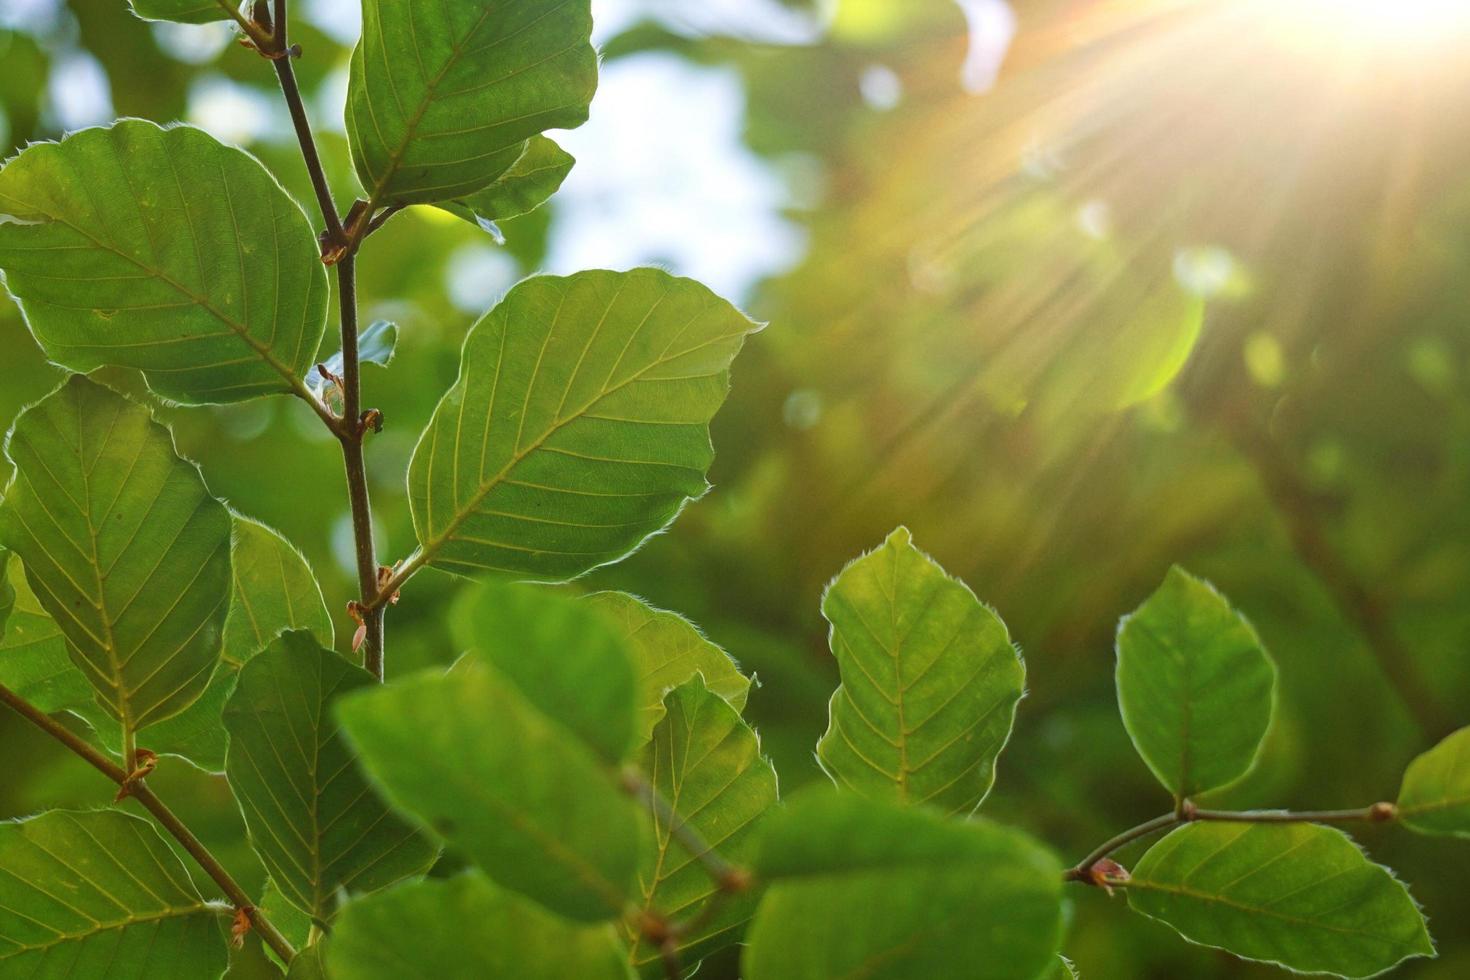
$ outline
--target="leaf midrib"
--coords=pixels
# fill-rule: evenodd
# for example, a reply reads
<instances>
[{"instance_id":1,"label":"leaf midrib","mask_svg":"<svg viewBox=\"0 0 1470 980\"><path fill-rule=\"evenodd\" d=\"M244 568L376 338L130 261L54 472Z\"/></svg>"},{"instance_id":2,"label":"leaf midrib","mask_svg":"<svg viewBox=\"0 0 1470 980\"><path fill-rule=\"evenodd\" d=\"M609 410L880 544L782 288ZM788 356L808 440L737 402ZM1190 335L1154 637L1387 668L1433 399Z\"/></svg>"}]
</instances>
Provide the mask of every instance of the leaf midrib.
<instances>
[{"instance_id":1,"label":"leaf midrib","mask_svg":"<svg viewBox=\"0 0 1470 980\"><path fill-rule=\"evenodd\" d=\"M202 901L188 906L170 906L151 914L130 916L119 920L103 922L94 921L94 927L85 931L73 932L57 932L56 938L46 942L19 946L10 951L0 955L0 962L29 953L50 949L71 942L81 942L98 935L138 925L185 917L203 912L221 914L226 910L222 904ZM53 927L39 922L48 930Z\"/></svg>"}]
</instances>

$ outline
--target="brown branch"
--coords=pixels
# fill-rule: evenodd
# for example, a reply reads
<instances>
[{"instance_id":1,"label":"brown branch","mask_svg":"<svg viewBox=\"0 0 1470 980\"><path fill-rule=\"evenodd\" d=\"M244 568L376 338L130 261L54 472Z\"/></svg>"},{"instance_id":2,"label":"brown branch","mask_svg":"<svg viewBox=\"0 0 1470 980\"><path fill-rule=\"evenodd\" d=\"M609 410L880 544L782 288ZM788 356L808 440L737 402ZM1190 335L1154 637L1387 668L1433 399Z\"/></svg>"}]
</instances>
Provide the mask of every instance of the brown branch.
<instances>
[{"instance_id":1,"label":"brown branch","mask_svg":"<svg viewBox=\"0 0 1470 980\"><path fill-rule=\"evenodd\" d=\"M252 925L283 961L289 963L295 955L295 949L250 899L219 862L188 828L152 791L140 778L135 778L79 736L5 686L0 685L0 700L34 725L61 743L120 787L119 795L136 799L180 844L219 887L235 908L248 916Z\"/></svg>"},{"instance_id":2,"label":"brown branch","mask_svg":"<svg viewBox=\"0 0 1470 980\"><path fill-rule=\"evenodd\" d=\"M341 326L343 417L328 425L341 444L353 526L359 593L355 608L364 621L365 665L380 681L384 675L384 645L383 614L363 445L367 428L361 406L360 370L355 255L358 238L348 233L334 203L291 62L298 52L289 45L287 0L274 0L274 19L269 55L272 59L325 225L322 241L324 260L336 266ZM360 217L361 208L355 208L352 215Z\"/></svg>"}]
</instances>

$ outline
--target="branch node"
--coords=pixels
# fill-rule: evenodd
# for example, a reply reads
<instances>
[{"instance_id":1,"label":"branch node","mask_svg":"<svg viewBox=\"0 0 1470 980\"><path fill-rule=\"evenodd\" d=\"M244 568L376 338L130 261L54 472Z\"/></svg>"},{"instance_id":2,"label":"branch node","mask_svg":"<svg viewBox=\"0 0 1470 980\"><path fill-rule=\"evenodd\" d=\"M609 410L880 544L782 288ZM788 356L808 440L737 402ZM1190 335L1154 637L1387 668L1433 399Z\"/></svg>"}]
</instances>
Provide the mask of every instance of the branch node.
<instances>
[{"instance_id":1,"label":"branch node","mask_svg":"<svg viewBox=\"0 0 1470 980\"><path fill-rule=\"evenodd\" d=\"M1369 808L1368 815L1369 821L1375 823L1387 823L1397 820L1399 816L1399 808L1395 803L1382 801L1374 804Z\"/></svg>"},{"instance_id":2,"label":"branch node","mask_svg":"<svg viewBox=\"0 0 1470 980\"><path fill-rule=\"evenodd\" d=\"M238 949L243 947L245 937L252 928L252 917L255 911L254 906L242 906L237 908L231 926L231 938L230 943L233 948Z\"/></svg>"},{"instance_id":3,"label":"branch node","mask_svg":"<svg viewBox=\"0 0 1470 980\"><path fill-rule=\"evenodd\" d=\"M135 767L120 784L113 802L118 803L131 796L144 778L155 770L159 758L156 753L139 747L135 752Z\"/></svg>"}]
</instances>

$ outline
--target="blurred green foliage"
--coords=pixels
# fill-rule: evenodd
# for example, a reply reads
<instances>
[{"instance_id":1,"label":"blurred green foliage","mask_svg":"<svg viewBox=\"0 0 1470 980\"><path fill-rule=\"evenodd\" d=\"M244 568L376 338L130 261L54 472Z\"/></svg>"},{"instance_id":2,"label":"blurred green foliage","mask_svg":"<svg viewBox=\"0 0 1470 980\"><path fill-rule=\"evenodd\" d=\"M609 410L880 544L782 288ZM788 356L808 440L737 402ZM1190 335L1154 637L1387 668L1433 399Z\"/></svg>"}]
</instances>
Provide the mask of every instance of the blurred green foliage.
<instances>
[{"instance_id":1,"label":"blurred green foliage","mask_svg":"<svg viewBox=\"0 0 1470 980\"><path fill-rule=\"evenodd\" d=\"M1191 16L1159 3L1023 2L998 84L978 94L960 84L972 37L951 0L844 0L832 25L807 45L689 32L667 18L640 20L603 46L609 62L661 52L737 72L747 93L746 144L792 185L790 218L810 236L805 258L748 297L751 314L774 325L750 344L715 428L715 490L630 560L586 579L683 612L759 677L748 711L789 792L821 775L812 757L837 675L817 601L830 576L899 523L1002 616L1027 660L1029 689L985 813L1026 827L1070 856L1170 805L1130 747L1113 701L1113 629L1179 563L1215 583L1249 619L1280 667L1278 720L1259 769L1207 802L1223 806L1353 806L1392 797L1403 765L1470 714L1470 127L1470 60L1432 43L1407 53L1269 29L1212 1ZM456 252L492 244L470 224L420 208L395 218L359 262L364 322L389 318L402 328L392 367L365 371L365 400L388 420L369 456L383 555L400 557L413 543L403 476L415 437L451 382L471 315L453 304L445 279ZM257 57L231 44L197 64L179 58L116 0L72 0L54 15L0 27L0 130L13 148L61 133L47 78L80 51L105 72L115 115L182 119L201 80L221 80L274 99L273 78ZM341 464L315 419L292 399L269 399L218 409L159 409L216 494L295 541L316 568L335 614L352 586ZM1085 977L1240 979L1277 973L1179 943L1167 930L1089 892L1080 895L1066 949ZM1470 974L1470 909L1453 844L1367 828L1362 843L1414 885L1444 955L1405 966L1400 976L1433 980ZM0 781L0 816L103 800L105 784L9 715L0 724L7 756L48 761ZM249 888L261 882L224 783L174 764L150 778ZM388 669L396 674L458 655L446 625L459 581L429 571L390 614ZM9 302L0 309L0 424L59 383ZM351 48L302 19L298 73L307 93L328 93ZM506 254L527 274L548 257L553 208L503 222ZM289 133L267 131L250 146L303 202L312 195ZM356 193L341 127L317 126L338 199ZM137 377L108 370L107 383L141 394Z\"/></svg>"}]
</instances>

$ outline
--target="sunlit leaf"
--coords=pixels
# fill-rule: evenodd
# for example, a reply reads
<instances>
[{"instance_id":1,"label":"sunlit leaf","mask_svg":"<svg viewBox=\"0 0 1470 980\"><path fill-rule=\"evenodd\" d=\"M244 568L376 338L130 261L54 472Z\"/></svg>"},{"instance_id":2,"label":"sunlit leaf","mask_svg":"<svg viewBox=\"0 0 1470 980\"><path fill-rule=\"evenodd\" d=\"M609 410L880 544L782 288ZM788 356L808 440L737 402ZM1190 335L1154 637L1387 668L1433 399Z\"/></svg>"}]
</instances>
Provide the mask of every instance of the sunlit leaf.
<instances>
[{"instance_id":1,"label":"sunlit leaf","mask_svg":"<svg viewBox=\"0 0 1470 980\"><path fill-rule=\"evenodd\" d=\"M389 811L364 779L332 713L334 702L349 692L376 685L371 675L332 652L322 649L310 633L287 632L241 668L237 684L224 709L223 722L230 735L226 769L230 786L241 806L252 845L283 895L319 923L330 920L338 891L369 892L428 869L438 852L416 829Z\"/></svg>"},{"instance_id":2,"label":"sunlit leaf","mask_svg":"<svg viewBox=\"0 0 1470 980\"><path fill-rule=\"evenodd\" d=\"M1399 817L1411 829L1429 834L1470 837L1470 728L1464 728L1449 736L1432 749L1416 758L1406 771L1398 799Z\"/></svg>"},{"instance_id":3,"label":"sunlit leaf","mask_svg":"<svg viewBox=\"0 0 1470 980\"><path fill-rule=\"evenodd\" d=\"M969 813L979 805L994 782L996 760L1009 737L1016 705L1024 692L1025 669L1000 619L961 582L948 576L937 563L913 546L908 529L899 527L877 549L849 564L825 591L821 610L831 625L830 641L843 681L831 699L829 728L817 747L822 764L837 782L872 798L931 804L952 813Z\"/></svg>"},{"instance_id":4,"label":"sunlit leaf","mask_svg":"<svg viewBox=\"0 0 1470 980\"><path fill-rule=\"evenodd\" d=\"M587 600L614 619L620 626L639 681L641 693L640 734L645 741L664 713L664 699L667 692L698 674L702 675L710 690L722 697L738 712L744 709L751 683L727 653L709 640L691 623L676 613L655 609L633 596L617 592L601 592L589 596Z\"/></svg>"},{"instance_id":5,"label":"sunlit leaf","mask_svg":"<svg viewBox=\"0 0 1470 980\"><path fill-rule=\"evenodd\" d=\"M124 732L136 732L183 711L203 693L219 660L230 585L230 516L222 504L210 496L196 467L177 456L170 432L143 407L81 376L74 376L59 389L23 413L12 428L7 452L17 471L0 511L0 540L23 559L29 587L65 636L72 661L81 668L110 716L120 722Z\"/></svg>"},{"instance_id":6,"label":"sunlit leaf","mask_svg":"<svg viewBox=\"0 0 1470 980\"><path fill-rule=\"evenodd\" d=\"M478 225L485 230L500 238L495 222L528 213L539 207L557 191L577 161L553 141L543 136L537 136L528 141L525 150L515 164L486 188L466 198L439 205L445 210Z\"/></svg>"},{"instance_id":7,"label":"sunlit leaf","mask_svg":"<svg viewBox=\"0 0 1470 980\"><path fill-rule=\"evenodd\" d=\"M227 737L220 718L241 666L284 630L309 630L323 646L331 647L335 631L314 575L298 551L274 531L256 522L235 514L232 538L232 594L225 624L221 662L202 697L182 713L151 728L146 747L159 754L179 755L210 772L224 771Z\"/></svg>"},{"instance_id":8,"label":"sunlit leaf","mask_svg":"<svg viewBox=\"0 0 1470 980\"><path fill-rule=\"evenodd\" d=\"M1194 823L1178 829L1154 845L1136 865L1126 889L1131 908L1168 924L1192 942L1223 949L1239 957L1276 963L1297 971L1365 977L1381 973L1409 957L1434 955L1424 919L1405 887L1386 869L1370 862L1350 839L1335 829L1312 824L1234 823Z\"/></svg>"},{"instance_id":9,"label":"sunlit leaf","mask_svg":"<svg viewBox=\"0 0 1470 980\"><path fill-rule=\"evenodd\" d=\"M576 925L492 884L473 871L448 880L429 880L411 883L351 902L342 911L327 948L326 960L332 980L480 980L501 977L529 980L631 980L611 925ZM411 937L411 951L405 948L405 937Z\"/></svg>"},{"instance_id":10,"label":"sunlit leaf","mask_svg":"<svg viewBox=\"0 0 1470 980\"><path fill-rule=\"evenodd\" d=\"M414 815L485 870L495 881L577 921L600 921L621 915L632 895L641 850L649 845L650 831L631 799L614 783L609 764L573 735L568 727L547 715L511 680L479 657L470 657L448 674L423 673L344 697L337 711L368 772L397 806ZM583 681L594 701L601 677L591 673Z\"/></svg>"},{"instance_id":11,"label":"sunlit leaf","mask_svg":"<svg viewBox=\"0 0 1470 980\"><path fill-rule=\"evenodd\" d=\"M36 338L52 361L81 372L107 364L141 368L157 393L187 403L232 402L274 392L304 392L326 321L327 285L315 236L300 207L253 157L187 125L165 128L131 118L108 127L82 130L56 143L31 144L0 171L0 221L0 267Z\"/></svg>"},{"instance_id":12,"label":"sunlit leaf","mask_svg":"<svg viewBox=\"0 0 1470 980\"><path fill-rule=\"evenodd\" d=\"M640 760L644 773L684 826L693 831L724 861L738 865L750 860L753 832L760 817L777 801L776 772L762 755L758 738L726 700L706 686L702 676L696 676L666 695L666 710ZM639 874L643 910L676 922L693 921L698 927L678 937L678 949L687 964L736 941L755 908L754 894L724 898L701 861L678 841L667 822L655 819L656 850L645 858ZM660 950L631 933L633 964L649 976L662 974Z\"/></svg>"},{"instance_id":13,"label":"sunlit leaf","mask_svg":"<svg viewBox=\"0 0 1470 980\"><path fill-rule=\"evenodd\" d=\"M577 602L552 590L488 582L467 593L461 603L457 634L462 647L475 651L515 686L542 715L559 723L597 755L610 763L622 762L635 746L635 709L640 694L627 647L611 619L587 603Z\"/></svg>"},{"instance_id":14,"label":"sunlit leaf","mask_svg":"<svg viewBox=\"0 0 1470 980\"><path fill-rule=\"evenodd\" d=\"M80 812L53 811L20 821L0 823L0 976L38 978L106 978L110 980L198 980L220 976L226 968L228 907L203 901L178 858L148 822L116 810Z\"/></svg>"},{"instance_id":15,"label":"sunlit leaf","mask_svg":"<svg viewBox=\"0 0 1470 980\"><path fill-rule=\"evenodd\" d=\"M1124 724L1140 754L1162 784L1178 797L1187 797L1230 784L1252 769L1270 724L1274 707L1275 667L1252 627L1212 586L1176 567L1170 570L1163 584L1137 611L1121 620L1117 638L1117 691Z\"/></svg>"},{"instance_id":16,"label":"sunlit leaf","mask_svg":"<svg viewBox=\"0 0 1470 980\"><path fill-rule=\"evenodd\" d=\"M745 980L817 980L860 976L870 980L1033 980L1047 971L1059 948L1063 923L1061 865L1050 853L1022 834L981 819L952 822L932 812L825 790L804 792L773 813L758 836L756 871L769 884L749 931L743 962Z\"/></svg>"},{"instance_id":17,"label":"sunlit leaf","mask_svg":"<svg viewBox=\"0 0 1470 980\"><path fill-rule=\"evenodd\" d=\"M409 478L410 504L421 547L430 564L465 575L493 571L541 581L565 580L623 557L672 520L687 499L703 494L713 453L707 425L726 397L730 364L756 324L700 284L650 268L626 273L591 271L565 278L539 277L524 281L471 330L463 351L460 377L439 405L413 456Z\"/></svg>"},{"instance_id":18,"label":"sunlit leaf","mask_svg":"<svg viewBox=\"0 0 1470 980\"><path fill-rule=\"evenodd\" d=\"M490 4L477 0L376 0L364 4L362 37L352 57L346 114L348 138L357 172L372 204L453 202L484 189L518 162L527 140L549 129L572 129L584 123L597 82L597 59L589 40L592 24L589 0L520 0Z\"/></svg>"}]
</instances>

